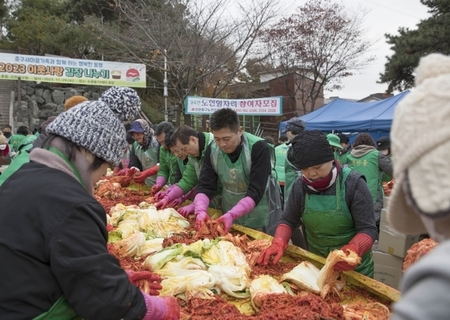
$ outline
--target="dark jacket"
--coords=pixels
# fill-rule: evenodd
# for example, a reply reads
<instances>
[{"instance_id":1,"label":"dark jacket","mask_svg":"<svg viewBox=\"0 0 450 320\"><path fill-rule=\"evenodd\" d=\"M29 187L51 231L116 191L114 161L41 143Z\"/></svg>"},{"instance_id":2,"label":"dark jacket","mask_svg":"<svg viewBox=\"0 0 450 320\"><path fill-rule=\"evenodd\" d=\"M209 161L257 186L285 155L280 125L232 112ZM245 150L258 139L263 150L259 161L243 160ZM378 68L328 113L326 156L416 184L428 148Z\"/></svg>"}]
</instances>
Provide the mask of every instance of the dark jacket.
<instances>
[{"instance_id":1,"label":"dark jacket","mask_svg":"<svg viewBox=\"0 0 450 320\"><path fill-rule=\"evenodd\" d=\"M100 204L83 187L76 179L63 172L37 163L31 162L25 164L0 187L0 258L0 319L31 319L48 310L63 294L80 316L89 319L142 319L146 312L145 302L139 289L129 283L128 278L121 268L116 258L109 254L107 248L106 213Z\"/></svg>"}]
</instances>

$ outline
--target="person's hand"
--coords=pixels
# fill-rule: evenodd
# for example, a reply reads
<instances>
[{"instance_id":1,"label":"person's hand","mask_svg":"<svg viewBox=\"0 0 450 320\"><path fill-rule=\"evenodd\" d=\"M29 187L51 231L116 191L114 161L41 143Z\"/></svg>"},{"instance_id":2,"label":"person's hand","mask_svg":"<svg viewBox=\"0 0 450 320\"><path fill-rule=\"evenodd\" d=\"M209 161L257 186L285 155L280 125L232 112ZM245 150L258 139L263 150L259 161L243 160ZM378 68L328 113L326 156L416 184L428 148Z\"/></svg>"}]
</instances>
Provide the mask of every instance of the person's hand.
<instances>
[{"instance_id":1,"label":"person's hand","mask_svg":"<svg viewBox=\"0 0 450 320\"><path fill-rule=\"evenodd\" d=\"M167 195L165 196L159 201L155 204L155 206L158 210L165 209L169 203L170 201L170 199Z\"/></svg>"},{"instance_id":2,"label":"person's hand","mask_svg":"<svg viewBox=\"0 0 450 320\"><path fill-rule=\"evenodd\" d=\"M350 241L348 244L344 245L341 249L347 255L349 255L351 251L356 253L361 258L366 252L372 248L373 243L373 239L368 235L364 233L357 233ZM344 261L339 261L334 267L334 271L347 271L355 269L357 264L353 265L348 263Z\"/></svg>"},{"instance_id":3,"label":"person's hand","mask_svg":"<svg viewBox=\"0 0 450 320\"><path fill-rule=\"evenodd\" d=\"M192 213L194 213L195 207L194 203L192 203L190 204L185 206L178 209L178 211L183 217L188 218L188 216Z\"/></svg>"},{"instance_id":4,"label":"person's hand","mask_svg":"<svg viewBox=\"0 0 450 320\"><path fill-rule=\"evenodd\" d=\"M198 230L210 219L206 211L195 211L196 219L194 227L197 231Z\"/></svg>"},{"instance_id":5,"label":"person's hand","mask_svg":"<svg viewBox=\"0 0 450 320\"><path fill-rule=\"evenodd\" d=\"M278 262L282 257L284 253L284 251L287 247L287 243L284 239L280 238L274 238L270 247L266 249L261 252L257 262L257 264L262 265L266 265L270 262L272 264L277 264ZM272 261L270 260L273 255L275 255L275 256Z\"/></svg>"},{"instance_id":6,"label":"person's hand","mask_svg":"<svg viewBox=\"0 0 450 320\"><path fill-rule=\"evenodd\" d=\"M134 180L135 182L140 183L144 183L146 178L157 174L159 167L160 166L156 165L152 167L143 171L138 174L135 175Z\"/></svg>"},{"instance_id":7,"label":"person's hand","mask_svg":"<svg viewBox=\"0 0 450 320\"><path fill-rule=\"evenodd\" d=\"M143 280L144 280L148 281L149 287L149 294L152 295L159 295L159 290L163 289L160 283L162 281L160 276L149 271L140 271L126 270L129 280L131 283L137 286L138 285L138 281Z\"/></svg>"},{"instance_id":8,"label":"person's hand","mask_svg":"<svg viewBox=\"0 0 450 320\"><path fill-rule=\"evenodd\" d=\"M184 197L181 197L177 198L173 200L169 203L169 207L176 208L182 204L185 200L184 201Z\"/></svg>"},{"instance_id":9,"label":"person's hand","mask_svg":"<svg viewBox=\"0 0 450 320\"><path fill-rule=\"evenodd\" d=\"M154 201L158 201L163 199L166 194L166 192L164 191L161 191L157 192L154 196Z\"/></svg>"},{"instance_id":10,"label":"person's hand","mask_svg":"<svg viewBox=\"0 0 450 320\"><path fill-rule=\"evenodd\" d=\"M227 213L215 220L218 222L223 224L224 226L224 230L225 234L229 233L229 231L234 220L231 214Z\"/></svg>"},{"instance_id":11,"label":"person's hand","mask_svg":"<svg viewBox=\"0 0 450 320\"><path fill-rule=\"evenodd\" d=\"M143 295L147 311L142 320L178 320L180 316L180 307L176 298L168 296L162 297L156 297L143 293Z\"/></svg>"},{"instance_id":12,"label":"person's hand","mask_svg":"<svg viewBox=\"0 0 450 320\"><path fill-rule=\"evenodd\" d=\"M336 271L346 271L353 270L355 269L357 265L353 265L348 263L344 261L340 261L335 264L334 269ZM349 243L349 244L343 246L341 249L347 256L351 253L349 252L352 251L358 254L358 246L354 245L356 244Z\"/></svg>"},{"instance_id":13,"label":"person's hand","mask_svg":"<svg viewBox=\"0 0 450 320\"><path fill-rule=\"evenodd\" d=\"M119 173L120 169L117 165L115 168L114 166L113 173L115 175L117 175Z\"/></svg>"},{"instance_id":14,"label":"person's hand","mask_svg":"<svg viewBox=\"0 0 450 320\"><path fill-rule=\"evenodd\" d=\"M155 195L161 190L163 186L159 185L160 184L157 184L153 185L150 192L151 192L151 195Z\"/></svg>"},{"instance_id":15,"label":"person's hand","mask_svg":"<svg viewBox=\"0 0 450 320\"><path fill-rule=\"evenodd\" d=\"M178 320L180 316L180 307L176 298L174 297L168 296L164 296L166 297L162 297L166 306L166 314L164 320Z\"/></svg>"}]
</instances>

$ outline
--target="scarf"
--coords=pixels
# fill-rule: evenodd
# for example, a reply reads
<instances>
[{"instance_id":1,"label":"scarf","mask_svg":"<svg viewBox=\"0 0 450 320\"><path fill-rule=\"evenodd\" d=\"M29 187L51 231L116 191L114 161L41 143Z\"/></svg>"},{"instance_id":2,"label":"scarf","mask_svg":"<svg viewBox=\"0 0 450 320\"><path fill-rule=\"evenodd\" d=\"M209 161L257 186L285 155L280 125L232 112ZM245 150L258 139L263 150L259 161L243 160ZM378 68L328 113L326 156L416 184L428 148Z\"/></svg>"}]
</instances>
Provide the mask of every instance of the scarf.
<instances>
[{"instance_id":1,"label":"scarf","mask_svg":"<svg viewBox=\"0 0 450 320\"><path fill-rule=\"evenodd\" d=\"M4 149L0 149L0 156L1 156L5 157L9 155L9 145L7 144L5 144L5 148Z\"/></svg>"},{"instance_id":2,"label":"scarf","mask_svg":"<svg viewBox=\"0 0 450 320\"><path fill-rule=\"evenodd\" d=\"M338 175L341 170L340 165L338 161L334 161L334 166L327 177L317 181L312 181L308 179L303 175L302 176L302 180L309 190L316 192L321 192L327 189L334 184Z\"/></svg>"}]
</instances>

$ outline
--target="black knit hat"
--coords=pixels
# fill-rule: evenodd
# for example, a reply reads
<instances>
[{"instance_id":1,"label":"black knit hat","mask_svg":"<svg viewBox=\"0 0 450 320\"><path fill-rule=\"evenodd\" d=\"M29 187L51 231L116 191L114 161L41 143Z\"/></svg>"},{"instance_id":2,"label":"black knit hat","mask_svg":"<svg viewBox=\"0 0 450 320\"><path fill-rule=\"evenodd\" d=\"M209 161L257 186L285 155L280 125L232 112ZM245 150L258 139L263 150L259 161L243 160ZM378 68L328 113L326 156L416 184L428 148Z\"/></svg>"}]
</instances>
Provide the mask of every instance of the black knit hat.
<instances>
[{"instance_id":1,"label":"black knit hat","mask_svg":"<svg viewBox=\"0 0 450 320\"><path fill-rule=\"evenodd\" d=\"M341 133L342 134L337 134L337 135L340 139L340 143L344 143L348 144L349 143L349 139L346 135Z\"/></svg>"},{"instance_id":2,"label":"black knit hat","mask_svg":"<svg viewBox=\"0 0 450 320\"><path fill-rule=\"evenodd\" d=\"M389 137L385 136L384 137L380 137L377 141L377 148L378 150L382 150L389 149L391 147L391 143Z\"/></svg>"},{"instance_id":3,"label":"black knit hat","mask_svg":"<svg viewBox=\"0 0 450 320\"><path fill-rule=\"evenodd\" d=\"M316 130L305 130L294 137L294 138L291 142L292 145L288 156L291 163L299 170L318 165L334 160L334 155L332 149L329 144L326 135L320 131Z\"/></svg>"}]
</instances>

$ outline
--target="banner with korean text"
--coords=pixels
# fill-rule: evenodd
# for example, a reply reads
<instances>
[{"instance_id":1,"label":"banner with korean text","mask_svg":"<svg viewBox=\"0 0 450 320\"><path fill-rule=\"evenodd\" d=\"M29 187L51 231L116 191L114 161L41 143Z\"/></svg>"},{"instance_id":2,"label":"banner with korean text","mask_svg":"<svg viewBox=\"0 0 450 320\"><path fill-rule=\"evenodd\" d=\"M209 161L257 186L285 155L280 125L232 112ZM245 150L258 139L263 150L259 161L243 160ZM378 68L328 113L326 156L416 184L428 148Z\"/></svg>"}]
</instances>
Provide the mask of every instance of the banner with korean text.
<instances>
[{"instance_id":1,"label":"banner with korean text","mask_svg":"<svg viewBox=\"0 0 450 320\"><path fill-rule=\"evenodd\" d=\"M121 62L113 62L92 60L74 59L56 56L39 56L27 55L4 53L0 53L0 80L15 80L20 79L26 81L34 81L77 84L90 85L111 86L146 87L146 65L140 64Z\"/></svg>"},{"instance_id":2,"label":"banner with korean text","mask_svg":"<svg viewBox=\"0 0 450 320\"><path fill-rule=\"evenodd\" d=\"M197 114L202 115L211 114L215 111L222 108L230 108L236 111L240 115L258 115L263 116L282 115L282 96L250 99L223 99L189 96L185 100L185 114Z\"/></svg>"}]
</instances>

